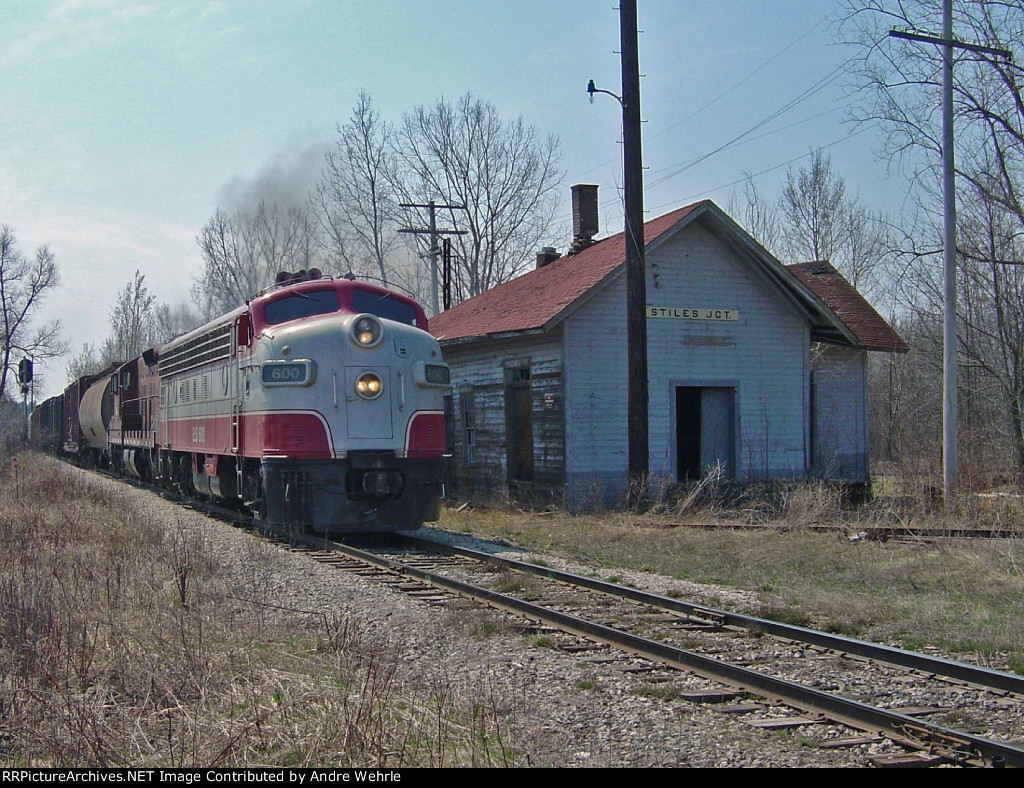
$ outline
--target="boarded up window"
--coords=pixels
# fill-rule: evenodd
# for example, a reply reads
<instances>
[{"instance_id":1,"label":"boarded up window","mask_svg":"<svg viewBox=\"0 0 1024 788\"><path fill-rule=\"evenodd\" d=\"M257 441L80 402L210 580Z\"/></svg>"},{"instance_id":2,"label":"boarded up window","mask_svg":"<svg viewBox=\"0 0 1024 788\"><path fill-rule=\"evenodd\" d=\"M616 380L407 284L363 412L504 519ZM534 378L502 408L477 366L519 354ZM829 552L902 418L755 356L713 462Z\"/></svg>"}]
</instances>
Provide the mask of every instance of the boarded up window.
<instances>
[{"instance_id":1,"label":"boarded up window","mask_svg":"<svg viewBox=\"0 0 1024 788\"><path fill-rule=\"evenodd\" d=\"M460 401L462 416L462 424L464 455L464 461L466 465L475 464L476 460L475 446L476 414L474 391L471 389L461 392Z\"/></svg>"}]
</instances>

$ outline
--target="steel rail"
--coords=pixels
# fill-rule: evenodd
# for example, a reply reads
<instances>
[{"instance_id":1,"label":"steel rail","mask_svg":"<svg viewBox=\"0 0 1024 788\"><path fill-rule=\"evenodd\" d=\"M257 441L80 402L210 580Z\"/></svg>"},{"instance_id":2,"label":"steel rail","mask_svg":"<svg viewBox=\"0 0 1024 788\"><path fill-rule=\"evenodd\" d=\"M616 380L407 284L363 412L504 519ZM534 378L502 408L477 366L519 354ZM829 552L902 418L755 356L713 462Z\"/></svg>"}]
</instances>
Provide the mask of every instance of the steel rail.
<instances>
[{"instance_id":1,"label":"steel rail","mask_svg":"<svg viewBox=\"0 0 1024 788\"><path fill-rule=\"evenodd\" d=\"M956 661L912 652L897 648L746 615L728 612L554 569L416 537L402 537L408 542L423 545L445 552L497 563L529 573L611 594L723 625L737 627L886 663L909 669L954 679L992 689L1024 696L1024 676L1004 672Z\"/></svg>"},{"instance_id":2,"label":"steel rail","mask_svg":"<svg viewBox=\"0 0 1024 788\"><path fill-rule=\"evenodd\" d=\"M1024 749L940 726L892 711L833 695L793 682L761 674L755 671L644 638L414 567L323 538L309 539L309 545L338 551L371 564L415 578L423 582L553 626L586 638L618 647L640 656L726 684L741 692L750 692L823 719L829 719L872 734L884 736L908 748L928 751L963 765L1024 767Z\"/></svg>"},{"instance_id":3,"label":"steel rail","mask_svg":"<svg viewBox=\"0 0 1024 788\"><path fill-rule=\"evenodd\" d=\"M848 534L854 531L865 539L881 541L890 538L917 538L921 539L940 538L1020 538L1022 529L1018 526L997 527L993 528L969 527L866 526L853 528L833 525L808 524L799 526L800 530L832 534ZM781 527L777 524L764 524L733 522L720 523L666 523L666 526L706 530L749 531L778 531L785 532L793 529Z\"/></svg>"},{"instance_id":4,"label":"steel rail","mask_svg":"<svg viewBox=\"0 0 1024 788\"><path fill-rule=\"evenodd\" d=\"M986 688L1024 696L1024 676L1017 675L952 660L920 654L893 647L736 613L729 612L554 569L418 537L395 534L394 538L409 544L499 564L547 578L585 587L687 615L724 626L732 626L820 647L917 671L953 679ZM92 469L102 475L153 490L162 495L188 502L194 506L199 503L180 496L176 493L135 479L118 476L99 469ZM202 501L201 511L259 523L239 512Z\"/></svg>"},{"instance_id":5,"label":"steel rail","mask_svg":"<svg viewBox=\"0 0 1024 788\"><path fill-rule=\"evenodd\" d=\"M823 692L628 633L413 567L324 538L284 531L230 510L230 516L294 542L303 542L310 548L337 551L370 564L416 578L424 582L551 625L586 638L616 646L640 656L726 684L741 692L748 692L869 733L886 737L909 748L924 750L963 765L1024 767L1024 749L940 726L908 716ZM413 537L401 537L405 540L444 551L513 566L554 579L563 579L599 590L610 586L616 594L641 601L646 598L661 600L681 612L692 610L693 615L742 619L785 627L777 623L723 612L600 581L471 550ZM208 503L203 509L228 511ZM807 629L810 634L833 637ZM137 486L150 486L140 481Z\"/></svg>"}]
</instances>

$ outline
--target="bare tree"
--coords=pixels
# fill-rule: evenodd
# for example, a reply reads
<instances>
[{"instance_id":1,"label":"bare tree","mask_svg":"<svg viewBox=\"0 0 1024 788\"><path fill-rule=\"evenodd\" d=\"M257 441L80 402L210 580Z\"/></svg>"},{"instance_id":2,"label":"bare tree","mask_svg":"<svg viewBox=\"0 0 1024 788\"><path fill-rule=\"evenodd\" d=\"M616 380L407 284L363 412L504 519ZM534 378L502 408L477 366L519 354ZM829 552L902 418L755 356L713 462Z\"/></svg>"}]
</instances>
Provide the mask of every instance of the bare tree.
<instances>
[{"instance_id":1,"label":"bare tree","mask_svg":"<svg viewBox=\"0 0 1024 788\"><path fill-rule=\"evenodd\" d=\"M203 317L191 303L182 302L176 305L163 303L156 305L153 311L154 329L154 341L159 342L166 341L190 331L203 323Z\"/></svg>"},{"instance_id":2,"label":"bare tree","mask_svg":"<svg viewBox=\"0 0 1024 788\"><path fill-rule=\"evenodd\" d=\"M455 253L453 295L456 302L481 293L521 272L532 262L537 248L549 235L556 205L556 188L561 180L559 143L552 136L542 141L536 129L519 118L505 122L491 103L467 94L453 104L442 98L432 106L420 106L405 115L396 137L397 171L403 201L423 203L432 199L466 207L446 218L467 233L453 238ZM409 222L419 225L423 221L419 215L409 215Z\"/></svg>"},{"instance_id":3,"label":"bare tree","mask_svg":"<svg viewBox=\"0 0 1024 788\"><path fill-rule=\"evenodd\" d=\"M779 200L779 210L782 227L782 252L790 261L828 260L857 288L869 296L877 284L880 266L889 252L887 223L882 216L869 210L858 197L850 197L846 190L845 179L832 169L831 157L818 150L811 153L809 166L789 170L784 188Z\"/></svg>"},{"instance_id":4,"label":"bare tree","mask_svg":"<svg viewBox=\"0 0 1024 788\"><path fill-rule=\"evenodd\" d=\"M203 273L193 289L194 296L208 318L227 311L241 304L254 293L272 284L279 271L307 270L312 267L320 267L322 245L317 238L316 222L304 206L286 206L261 201L253 211L240 210L233 215L219 208L197 237L204 263Z\"/></svg>"},{"instance_id":5,"label":"bare tree","mask_svg":"<svg viewBox=\"0 0 1024 788\"><path fill-rule=\"evenodd\" d=\"M830 157L819 150L812 152L810 166L795 171L790 167L780 201L780 207L784 216L783 238L790 253L797 260L824 260L833 258L839 245L841 217L846 201L845 180L832 171Z\"/></svg>"},{"instance_id":6,"label":"bare tree","mask_svg":"<svg viewBox=\"0 0 1024 788\"><path fill-rule=\"evenodd\" d=\"M853 110L853 121L879 124L884 134L885 154L907 167L919 185L931 190L938 181L936 174L941 164L941 51L935 46L887 36L890 28L937 30L941 28L941 5L929 0L848 0L839 32L844 41L860 44L863 50L856 71L855 94L860 100ZM1023 69L1019 64L978 52L958 53L954 85L957 175L984 191L991 191L1003 205L1018 216L1022 215L1020 193L1024 168L1020 155L1024 114L1020 85ZM964 0L954 3L954 32L962 40L1000 49L1010 48L1024 36L1024 4L1019 0Z\"/></svg>"},{"instance_id":7,"label":"bare tree","mask_svg":"<svg viewBox=\"0 0 1024 788\"><path fill-rule=\"evenodd\" d=\"M396 234L399 222L422 226L423 216L397 210L399 202L465 205L444 218L467 233L455 238L453 292L456 301L475 295L520 273L534 258L535 250L550 232L557 201L559 147L554 137L544 140L520 118L504 122L493 105L468 94L453 104L442 99L430 107L422 106L405 115L399 129L386 122L363 91L348 122L339 126L335 147L327 153L321 179L303 206L263 201L257 207L230 212L219 208L197 237L205 267L192 292L207 317L229 309L273 282L277 271L316 268L373 277L423 299L424 267L407 241ZM424 252L422 235L415 240Z\"/></svg>"},{"instance_id":8,"label":"bare tree","mask_svg":"<svg viewBox=\"0 0 1024 788\"><path fill-rule=\"evenodd\" d=\"M751 176L747 173L741 197L735 191L730 195L727 207L728 212L764 247L774 254L778 254L781 245L782 229L777 200L767 198L759 192Z\"/></svg>"},{"instance_id":9,"label":"bare tree","mask_svg":"<svg viewBox=\"0 0 1024 788\"><path fill-rule=\"evenodd\" d=\"M994 200L978 199L961 210L958 230L961 265L959 310L959 352L965 363L958 385L964 391L966 428L970 432L980 432L985 446L1000 447L1002 456L1012 456L1017 473L1024 476L1024 239L1004 208ZM994 425L1006 426L1004 430L991 430ZM1000 440L1000 433L1010 440ZM972 416L978 424L971 424Z\"/></svg>"},{"instance_id":10,"label":"bare tree","mask_svg":"<svg viewBox=\"0 0 1024 788\"><path fill-rule=\"evenodd\" d=\"M955 150L960 218L958 224L959 334L961 427L969 436L961 444L991 466L1024 473L1024 406L1021 401L1022 377L1019 358L1024 352L1024 289L1019 267L1024 260L1024 95L1021 90L1022 66L974 51L958 53L954 72ZM940 301L938 252L941 222L939 192L941 157L941 51L935 46L888 37L889 28L940 30L941 5L924 0L848 0L839 35L863 46L856 72L856 121L881 125L887 156L911 173L920 217L919 232L902 243L910 287L903 292L909 315L923 325L934 327ZM954 32L959 39L1005 50L1024 39L1024 2L1020 0L964 0L954 3ZM932 331L923 332L914 349L937 362L940 345ZM992 447L989 456L981 457L981 447ZM1015 458L1012 466L999 456Z\"/></svg>"},{"instance_id":11,"label":"bare tree","mask_svg":"<svg viewBox=\"0 0 1024 788\"><path fill-rule=\"evenodd\" d=\"M311 194L312 209L322 229L330 260L339 260L355 275L373 275L387 286L393 263L393 254L400 241L397 231L398 201L390 170L390 161L393 157L394 131L392 125L381 119L368 94L362 90L348 123L337 127L337 138L334 148L326 154L322 178Z\"/></svg>"},{"instance_id":12,"label":"bare tree","mask_svg":"<svg viewBox=\"0 0 1024 788\"><path fill-rule=\"evenodd\" d=\"M101 360L105 364L117 361L127 361L136 357L153 345L154 329L153 311L156 300L144 283L145 277L137 270L132 281L126 284L124 289L120 291L110 313L111 325L111 333L105 341L100 352Z\"/></svg>"},{"instance_id":13,"label":"bare tree","mask_svg":"<svg viewBox=\"0 0 1024 788\"><path fill-rule=\"evenodd\" d=\"M71 357L65 368L67 383L72 383L82 377L95 374L101 370L104 366L94 346L84 342L81 352Z\"/></svg>"},{"instance_id":14,"label":"bare tree","mask_svg":"<svg viewBox=\"0 0 1024 788\"><path fill-rule=\"evenodd\" d=\"M144 285L144 277L137 270L134 277L119 294L117 300L111 310L112 332L104 341L98 351L95 345L84 343L80 352L70 358L65 369L67 380L70 383L84 376L96 374L113 362L131 360L156 343L187 332L201 323L202 319L193 306L187 303L177 305L157 304L155 298Z\"/></svg>"},{"instance_id":15,"label":"bare tree","mask_svg":"<svg viewBox=\"0 0 1024 788\"><path fill-rule=\"evenodd\" d=\"M26 258L19 249L13 231L6 225L0 227L0 308L2 312L2 324L0 328L0 395L6 394L9 376L22 356L29 356L37 361L59 356L67 350L60 336L61 330L58 320L31 331L31 320L43 297L59 283L59 272L53 256L45 246L39 248L34 258Z\"/></svg>"}]
</instances>

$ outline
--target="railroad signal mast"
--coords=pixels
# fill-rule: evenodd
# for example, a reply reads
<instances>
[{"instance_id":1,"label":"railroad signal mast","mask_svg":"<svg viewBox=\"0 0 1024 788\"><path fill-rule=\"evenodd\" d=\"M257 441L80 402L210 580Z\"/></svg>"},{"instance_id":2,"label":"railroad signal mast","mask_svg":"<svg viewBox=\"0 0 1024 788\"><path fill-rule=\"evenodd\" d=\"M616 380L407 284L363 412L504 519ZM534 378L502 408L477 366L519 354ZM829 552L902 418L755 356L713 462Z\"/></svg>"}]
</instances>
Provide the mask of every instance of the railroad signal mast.
<instances>
[{"instance_id":1,"label":"railroad signal mast","mask_svg":"<svg viewBox=\"0 0 1024 788\"><path fill-rule=\"evenodd\" d=\"M401 228L397 232L412 234L424 234L430 236L430 247L425 256L430 258L431 284L431 304L432 314L439 314L442 309L439 291L438 257L444 255L444 310L451 307L451 249L450 240L446 237L444 252L438 245L438 241L441 236L458 235L465 235L468 231L453 229L438 229L436 225L436 209L451 210L467 210L467 205L437 205L433 199L425 204L401 203L400 208L424 208L428 209L429 223L428 228Z\"/></svg>"},{"instance_id":2,"label":"railroad signal mast","mask_svg":"<svg viewBox=\"0 0 1024 788\"><path fill-rule=\"evenodd\" d=\"M18 369L18 378L22 393L25 413L25 440L29 441L31 437L29 402L29 395L34 378L33 359L26 357L19 362Z\"/></svg>"}]
</instances>

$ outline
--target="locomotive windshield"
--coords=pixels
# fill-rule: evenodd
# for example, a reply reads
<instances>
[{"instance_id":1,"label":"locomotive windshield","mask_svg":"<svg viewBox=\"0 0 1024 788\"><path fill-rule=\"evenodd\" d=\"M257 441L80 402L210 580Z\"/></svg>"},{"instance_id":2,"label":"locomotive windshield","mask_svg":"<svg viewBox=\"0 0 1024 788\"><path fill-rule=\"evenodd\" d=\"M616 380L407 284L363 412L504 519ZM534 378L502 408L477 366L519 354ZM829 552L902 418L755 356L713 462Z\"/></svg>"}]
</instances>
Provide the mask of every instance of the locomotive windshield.
<instances>
[{"instance_id":1,"label":"locomotive windshield","mask_svg":"<svg viewBox=\"0 0 1024 788\"><path fill-rule=\"evenodd\" d=\"M356 289L352 293L354 311L358 313L369 313L381 318L387 319L413 326L417 326L416 313L415 309L407 303L397 300L387 293L383 294Z\"/></svg>"},{"instance_id":2,"label":"locomotive windshield","mask_svg":"<svg viewBox=\"0 0 1024 788\"><path fill-rule=\"evenodd\" d=\"M335 289L296 293L288 297L273 301L267 304L265 310L266 323L273 325L305 317L339 311L340 307L339 296Z\"/></svg>"}]
</instances>

